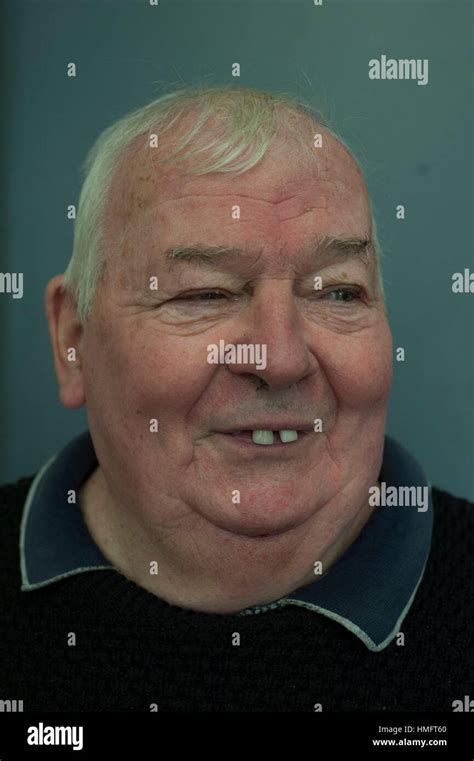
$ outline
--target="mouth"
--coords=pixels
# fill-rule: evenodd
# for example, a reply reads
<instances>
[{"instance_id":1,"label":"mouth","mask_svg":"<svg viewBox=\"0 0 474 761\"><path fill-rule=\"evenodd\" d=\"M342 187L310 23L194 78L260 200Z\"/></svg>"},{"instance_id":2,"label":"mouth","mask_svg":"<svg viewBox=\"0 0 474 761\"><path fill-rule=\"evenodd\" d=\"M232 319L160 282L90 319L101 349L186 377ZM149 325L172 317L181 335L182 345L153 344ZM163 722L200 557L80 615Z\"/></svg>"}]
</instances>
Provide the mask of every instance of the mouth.
<instances>
[{"instance_id":1,"label":"mouth","mask_svg":"<svg viewBox=\"0 0 474 761\"><path fill-rule=\"evenodd\" d=\"M307 437L309 433L313 431L312 427L306 427L302 429L283 428L274 430L269 428L238 430L222 432L215 432L218 436L223 437L236 444L252 447L268 448L293 447Z\"/></svg>"}]
</instances>

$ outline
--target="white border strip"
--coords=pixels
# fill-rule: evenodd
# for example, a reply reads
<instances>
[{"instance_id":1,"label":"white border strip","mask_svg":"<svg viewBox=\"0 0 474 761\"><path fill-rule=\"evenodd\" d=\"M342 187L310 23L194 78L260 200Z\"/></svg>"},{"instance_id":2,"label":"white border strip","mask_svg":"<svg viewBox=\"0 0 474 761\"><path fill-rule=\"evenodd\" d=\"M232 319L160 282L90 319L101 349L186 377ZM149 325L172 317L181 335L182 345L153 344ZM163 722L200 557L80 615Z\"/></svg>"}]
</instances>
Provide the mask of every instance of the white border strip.
<instances>
[{"instance_id":1,"label":"white border strip","mask_svg":"<svg viewBox=\"0 0 474 761\"><path fill-rule=\"evenodd\" d=\"M38 472L31 485L26 498L21 524L19 548L20 554L21 574L22 578L21 591L29 591L46 586L58 580L83 572L93 570L111 570L114 566L101 566L81 567L48 579L44 581L33 584L29 582L26 565L25 552L25 543L26 527L32 503L41 480L49 468L57 458L58 455L53 455L42 467Z\"/></svg>"},{"instance_id":2,"label":"white border strip","mask_svg":"<svg viewBox=\"0 0 474 761\"><path fill-rule=\"evenodd\" d=\"M28 589L29 583L27 573L24 549L25 541L26 526L32 502L40 481L48 468L56 459L58 455L53 455L42 467L38 472L30 486L24 506L24 509L21 523L19 548L20 556L22 583L21 588L23 592L26 585Z\"/></svg>"}]
</instances>

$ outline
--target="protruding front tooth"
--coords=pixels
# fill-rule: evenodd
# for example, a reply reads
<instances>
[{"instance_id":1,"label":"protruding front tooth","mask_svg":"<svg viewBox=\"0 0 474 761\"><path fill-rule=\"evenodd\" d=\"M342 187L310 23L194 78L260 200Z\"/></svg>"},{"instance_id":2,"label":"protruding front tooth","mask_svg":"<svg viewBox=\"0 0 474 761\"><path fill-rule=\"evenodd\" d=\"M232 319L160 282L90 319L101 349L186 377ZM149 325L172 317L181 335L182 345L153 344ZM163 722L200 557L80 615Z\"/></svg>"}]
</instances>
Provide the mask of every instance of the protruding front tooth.
<instances>
[{"instance_id":1,"label":"protruding front tooth","mask_svg":"<svg viewBox=\"0 0 474 761\"><path fill-rule=\"evenodd\" d=\"M282 443L286 443L294 441L298 439L298 432L295 430L280 430L279 433L280 439Z\"/></svg>"},{"instance_id":2,"label":"protruding front tooth","mask_svg":"<svg viewBox=\"0 0 474 761\"><path fill-rule=\"evenodd\" d=\"M273 444L274 436L273 431L269 430L252 430L252 437L253 443L261 445L269 445Z\"/></svg>"}]
</instances>

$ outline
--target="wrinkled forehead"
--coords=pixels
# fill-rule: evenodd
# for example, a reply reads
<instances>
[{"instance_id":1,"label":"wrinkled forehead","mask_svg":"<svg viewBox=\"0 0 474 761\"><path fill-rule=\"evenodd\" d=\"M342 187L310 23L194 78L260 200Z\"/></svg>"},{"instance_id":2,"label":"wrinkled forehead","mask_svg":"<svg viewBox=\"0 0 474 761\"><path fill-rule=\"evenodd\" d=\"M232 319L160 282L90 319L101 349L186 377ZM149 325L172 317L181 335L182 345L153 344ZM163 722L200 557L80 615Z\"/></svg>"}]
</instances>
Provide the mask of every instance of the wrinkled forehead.
<instances>
[{"instance_id":1,"label":"wrinkled forehead","mask_svg":"<svg viewBox=\"0 0 474 761\"><path fill-rule=\"evenodd\" d=\"M225 195L229 200L246 197L268 202L292 214L292 201L296 198L295 214L301 204L321 203L346 208L352 217L356 216L370 233L370 217L368 193L362 172L351 154L335 137L315 123L306 125L303 131L303 139L308 138L309 152L305 151L293 135L275 136L267 152L255 166L240 174L226 172L197 175L190 174L191 162L189 158L175 166L165 163L176 138L169 136L159 141L159 148L150 147L148 136L142 136L133 143L118 163L108 194L104 217L106 241L120 243L113 248L117 254L146 222L146 229L153 227L154 209L184 199L204 199L206 203L214 203ZM321 147L314 147L315 135L321 135Z\"/></svg>"}]
</instances>

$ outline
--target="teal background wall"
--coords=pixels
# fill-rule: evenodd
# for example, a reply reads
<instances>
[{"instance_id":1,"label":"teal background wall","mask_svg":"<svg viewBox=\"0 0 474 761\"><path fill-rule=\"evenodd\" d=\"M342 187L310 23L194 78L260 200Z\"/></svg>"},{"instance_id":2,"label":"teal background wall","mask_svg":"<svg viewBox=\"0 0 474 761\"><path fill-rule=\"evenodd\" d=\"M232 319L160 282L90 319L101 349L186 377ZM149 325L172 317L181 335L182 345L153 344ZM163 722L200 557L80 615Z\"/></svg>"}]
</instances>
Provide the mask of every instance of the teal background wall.
<instances>
[{"instance_id":1,"label":"teal background wall","mask_svg":"<svg viewBox=\"0 0 474 761\"><path fill-rule=\"evenodd\" d=\"M374 205L385 256L384 273L394 344L405 348L405 363L394 363L394 381L387 432L402 441L418 459L432 482L458 495L474 499L473 332L473 294L452 294L452 273L474 268L472 253L472 164L473 104L472 3L455 1L379 0L375 2L326 0L319 8L310 0L200 1L160 0L156 8L147 1L13 0L3 5L1 161L2 165L3 203L0 248L0 272L24 272L24 299L0 294L1 367L0 372L0 484L32 473L87 425L85 411L68 411L60 406L43 308L43 294L47 279L65 269L72 247L72 222L66 219L66 205L77 202L80 188L80 166L95 137L116 118L183 83L235 83L273 90L290 90L321 106L362 162ZM422 87L414 81L370 81L367 62L384 54L394 58L429 58L429 83ZM402 202L406 208L406 220L396 221L394 207ZM66 77L66 64L76 62L77 78ZM241 63L241 79L231 78L231 64Z\"/></svg>"}]
</instances>

